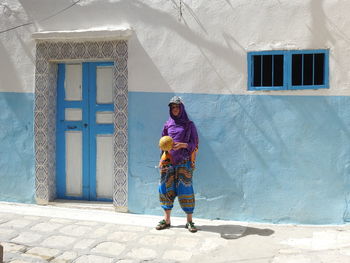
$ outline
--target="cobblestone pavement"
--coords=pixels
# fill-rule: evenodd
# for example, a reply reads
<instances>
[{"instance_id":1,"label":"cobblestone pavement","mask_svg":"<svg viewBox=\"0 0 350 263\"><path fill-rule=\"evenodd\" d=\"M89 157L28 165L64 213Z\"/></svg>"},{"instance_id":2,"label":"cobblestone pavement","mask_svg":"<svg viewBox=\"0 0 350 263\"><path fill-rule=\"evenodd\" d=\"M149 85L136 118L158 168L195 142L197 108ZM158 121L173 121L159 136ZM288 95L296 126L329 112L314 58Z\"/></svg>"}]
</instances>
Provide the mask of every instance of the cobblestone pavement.
<instances>
[{"instance_id":1,"label":"cobblestone pavement","mask_svg":"<svg viewBox=\"0 0 350 263\"><path fill-rule=\"evenodd\" d=\"M200 229L197 233L190 233L184 226L184 218L173 218L173 227L167 230L157 231L153 227L162 217L124 214L104 210L31 205L0 203L0 242L4 247L4 263L50 262L55 263L90 263L179 262L201 262L288 263L319 263L323 262L338 263L350 263L350 226L307 226L252 224L229 221L196 220L197 224Z\"/></svg>"}]
</instances>

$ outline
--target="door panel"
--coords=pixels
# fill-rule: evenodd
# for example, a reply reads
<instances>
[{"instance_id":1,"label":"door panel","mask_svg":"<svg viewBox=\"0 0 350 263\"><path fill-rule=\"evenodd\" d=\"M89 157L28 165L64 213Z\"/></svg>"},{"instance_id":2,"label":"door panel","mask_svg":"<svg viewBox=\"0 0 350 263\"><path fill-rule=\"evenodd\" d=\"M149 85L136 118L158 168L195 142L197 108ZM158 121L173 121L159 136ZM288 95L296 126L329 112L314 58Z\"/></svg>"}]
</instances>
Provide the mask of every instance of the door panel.
<instances>
[{"instance_id":1,"label":"door panel","mask_svg":"<svg viewBox=\"0 0 350 263\"><path fill-rule=\"evenodd\" d=\"M113 67L111 66L97 66L96 71L96 103L101 104L109 104L113 103L114 92L113 85Z\"/></svg>"},{"instance_id":2,"label":"door panel","mask_svg":"<svg viewBox=\"0 0 350 263\"><path fill-rule=\"evenodd\" d=\"M65 164L66 168L66 194L70 196L82 196L82 181L83 175L82 170L83 172L82 165L82 132L78 131L65 131L66 146L65 144L66 149L65 156L66 156L66 160Z\"/></svg>"},{"instance_id":3,"label":"door panel","mask_svg":"<svg viewBox=\"0 0 350 263\"><path fill-rule=\"evenodd\" d=\"M111 112L110 112L101 111L96 113L96 123L99 124L113 124L113 120L114 114Z\"/></svg>"},{"instance_id":4,"label":"door panel","mask_svg":"<svg viewBox=\"0 0 350 263\"><path fill-rule=\"evenodd\" d=\"M70 101L81 101L82 99L82 64L78 63L80 64L66 64L65 67L65 80L64 84L65 96L65 100Z\"/></svg>"},{"instance_id":5,"label":"door panel","mask_svg":"<svg viewBox=\"0 0 350 263\"><path fill-rule=\"evenodd\" d=\"M96 154L96 193L98 198L110 198L113 194L113 184L109 182L113 182L113 135L97 135L96 142L97 149Z\"/></svg>"},{"instance_id":6,"label":"door panel","mask_svg":"<svg viewBox=\"0 0 350 263\"><path fill-rule=\"evenodd\" d=\"M68 121L82 121L82 111L81 109L67 108L65 110L65 120Z\"/></svg>"}]
</instances>

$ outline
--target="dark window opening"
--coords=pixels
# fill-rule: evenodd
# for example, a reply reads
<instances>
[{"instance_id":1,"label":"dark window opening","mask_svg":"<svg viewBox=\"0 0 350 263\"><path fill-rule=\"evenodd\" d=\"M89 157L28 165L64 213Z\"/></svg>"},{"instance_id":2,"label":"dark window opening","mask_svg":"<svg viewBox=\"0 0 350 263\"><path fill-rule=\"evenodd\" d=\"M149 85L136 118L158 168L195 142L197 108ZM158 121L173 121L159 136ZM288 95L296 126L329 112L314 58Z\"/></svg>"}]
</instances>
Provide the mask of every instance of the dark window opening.
<instances>
[{"instance_id":1,"label":"dark window opening","mask_svg":"<svg viewBox=\"0 0 350 263\"><path fill-rule=\"evenodd\" d=\"M325 55L323 54L315 54L315 60L314 77L314 85L323 85L324 83L324 69Z\"/></svg>"},{"instance_id":2,"label":"dark window opening","mask_svg":"<svg viewBox=\"0 0 350 263\"><path fill-rule=\"evenodd\" d=\"M261 56L253 56L254 59L253 64L254 62L254 67L253 86L261 86Z\"/></svg>"},{"instance_id":3,"label":"dark window opening","mask_svg":"<svg viewBox=\"0 0 350 263\"><path fill-rule=\"evenodd\" d=\"M273 86L283 86L283 76L284 72L283 61L283 55L275 55L274 58L274 81Z\"/></svg>"},{"instance_id":4,"label":"dark window opening","mask_svg":"<svg viewBox=\"0 0 350 263\"><path fill-rule=\"evenodd\" d=\"M272 55L263 55L263 66L262 71L263 69L263 75L262 73L263 79L262 86L272 86Z\"/></svg>"},{"instance_id":5,"label":"dark window opening","mask_svg":"<svg viewBox=\"0 0 350 263\"><path fill-rule=\"evenodd\" d=\"M324 54L292 54L292 86L313 85L324 85L324 62L325 58Z\"/></svg>"},{"instance_id":6,"label":"dark window opening","mask_svg":"<svg viewBox=\"0 0 350 263\"><path fill-rule=\"evenodd\" d=\"M303 85L312 85L313 83L313 54L306 54L305 53L304 58L303 74L304 78L303 81Z\"/></svg>"},{"instance_id":7,"label":"dark window opening","mask_svg":"<svg viewBox=\"0 0 350 263\"><path fill-rule=\"evenodd\" d=\"M298 85L302 85L302 55L300 54L296 55L292 55L292 85L294 86Z\"/></svg>"},{"instance_id":8,"label":"dark window opening","mask_svg":"<svg viewBox=\"0 0 350 263\"><path fill-rule=\"evenodd\" d=\"M258 87L262 86L264 87L279 86L283 86L283 81L284 79L283 74L284 68L283 55L254 55L253 58L253 80L252 82L253 86Z\"/></svg>"}]
</instances>

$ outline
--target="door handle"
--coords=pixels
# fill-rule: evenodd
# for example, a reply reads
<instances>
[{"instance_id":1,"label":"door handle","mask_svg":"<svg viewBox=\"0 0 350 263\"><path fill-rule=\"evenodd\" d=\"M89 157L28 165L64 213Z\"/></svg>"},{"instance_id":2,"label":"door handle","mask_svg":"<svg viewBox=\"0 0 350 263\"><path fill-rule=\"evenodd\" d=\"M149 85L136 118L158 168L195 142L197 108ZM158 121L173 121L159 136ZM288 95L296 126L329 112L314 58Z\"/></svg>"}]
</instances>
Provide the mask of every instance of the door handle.
<instances>
[{"instance_id":1,"label":"door handle","mask_svg":"<svg viewBox=\"0 0 350 263\"><path fill-rule=\"evenodd\" d=\"M87 123L84 123L84 124L85 129L88 125Z\"/></svg>"},{"instance_id":2,"label":"door handle","mask_svg":"<svg viewBox=\"0 0 350 263\"><path fill-rule=\"evenodd\" d=\"M76 129L78 127L76 126L67 126L67 129Z\"/></svg>"}]
</instances>

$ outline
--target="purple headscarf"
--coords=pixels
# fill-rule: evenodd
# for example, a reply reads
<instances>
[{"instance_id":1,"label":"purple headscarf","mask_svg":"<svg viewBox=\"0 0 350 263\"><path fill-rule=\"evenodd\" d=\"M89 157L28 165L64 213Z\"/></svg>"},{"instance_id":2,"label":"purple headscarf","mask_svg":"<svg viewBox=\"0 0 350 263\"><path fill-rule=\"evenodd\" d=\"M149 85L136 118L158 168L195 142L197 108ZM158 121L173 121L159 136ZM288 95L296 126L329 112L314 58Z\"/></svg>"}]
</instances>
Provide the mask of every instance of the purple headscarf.
<instances>
[{"instance_id":1,"label":"purple headscarf","mask_svg":"<svg viewBox=\"0 0 350 263\"><path fill-rule=\"evenodd\" d=\"M169 106L169 114L170 116L167 122L167 124L176 123L174 124L183 125L188 125L188 124L190 121L188 117L184 106L182 103L178 104L180 108L180 113L178 116L174 116L172 113L171 106L173 103L170 103Z\"/></svg>"},{"instance_id":2,"label":"purple headscarf","mask_svg":"<svg viewBox=\"0 0 350 263\"><path fill-rule=\"evenodd\" d=\"M180 112L178 116L174 116L172 113L171 108L172 101L169 105L169 112L170 116L168 120L165 124L163 128L162 137L167 135L173 138L174 142L180 142L188 144L188 148L184 149L184 148L177 150L170 150L170 154L172 155L173 161L175 165L185 161L189 160L191 154L193 150L197 147L198 141L198 136L194 122L190 121L188 117L184 106L182 102L178 103L174 103L180 105Z\"/></svg>"}]
</instances>

